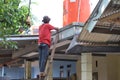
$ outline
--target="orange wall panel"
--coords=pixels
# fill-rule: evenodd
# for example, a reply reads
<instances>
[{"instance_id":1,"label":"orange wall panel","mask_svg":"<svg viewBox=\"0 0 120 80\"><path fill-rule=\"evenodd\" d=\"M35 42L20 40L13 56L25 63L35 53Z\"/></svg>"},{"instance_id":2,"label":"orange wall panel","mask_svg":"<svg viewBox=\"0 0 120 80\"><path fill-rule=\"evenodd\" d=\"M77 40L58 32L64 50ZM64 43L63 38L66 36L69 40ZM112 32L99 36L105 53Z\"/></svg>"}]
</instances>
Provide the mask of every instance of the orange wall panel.
<instances>
[{"instance_id":1,"label":"orange wall panel","mask_svg":"<svg viewBox=\"0 0 120 80\"><path fill-rule=\"evenodd\" d=\"M85 21L89 18L90 14L90 7L89 0L81 0L80 13L80 15L79 20L80 18L79 22L87 22Z\"/></svg>"},{"instance_id":2,"label":"orange wall panel","mask_svg":"<svg viewBox=\"0 0 120 80\"><path fill-rule=\"evenodd\" d=\"M65 26L73 22L85 22L88 18L90 14L90 9L89 0L73 0L73 2L70 1L72 0L64 0L63 5L63 26Z\"/></svg>"}]
</instances>

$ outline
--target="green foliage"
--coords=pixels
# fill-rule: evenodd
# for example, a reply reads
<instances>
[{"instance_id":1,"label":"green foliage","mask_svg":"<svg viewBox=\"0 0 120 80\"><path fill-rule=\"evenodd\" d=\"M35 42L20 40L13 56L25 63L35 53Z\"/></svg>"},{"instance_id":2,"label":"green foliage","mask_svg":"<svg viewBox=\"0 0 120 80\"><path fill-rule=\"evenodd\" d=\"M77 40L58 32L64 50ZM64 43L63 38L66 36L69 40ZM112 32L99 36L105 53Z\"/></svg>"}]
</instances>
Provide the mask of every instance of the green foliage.
<instances>
[{"instance_id":1,"label":"green foliage","mask_svg":"<svg viewBox=\"0 0 120 80\"><path fill-rule=\"evenodd\" d=\"M21 27L25 28L23 27L27 28L26 20L28 16L29 10L27 6L23 6L19 8L20 0L0 0L0 39L1 37L2 41L0 41L0 46L4 46L5 48L12 47L10 48L16 47L14 42L8 41L7 41L5 36L8 35L6 36L17 34L19 33L19 28ZM7 46L9 47L6 47Z\"/></svg>"}]
</instances>

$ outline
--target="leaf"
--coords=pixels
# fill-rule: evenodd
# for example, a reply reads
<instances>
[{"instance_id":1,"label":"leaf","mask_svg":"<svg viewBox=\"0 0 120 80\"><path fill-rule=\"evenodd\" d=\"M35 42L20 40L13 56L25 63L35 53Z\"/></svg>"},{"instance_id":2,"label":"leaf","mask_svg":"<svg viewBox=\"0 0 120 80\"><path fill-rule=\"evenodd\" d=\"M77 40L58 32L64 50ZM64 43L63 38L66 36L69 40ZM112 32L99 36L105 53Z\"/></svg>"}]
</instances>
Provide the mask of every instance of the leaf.
<instances>
[{"instance_id":1,"label":"leaf","mask_svg":"<svg viewBox=\"0 0 120 80\"><path fill-rule=\"evenodd\" d=\"M25 20L28 15L29 11L28 7L26 6L19 7L20 1L22 0L0 0L0 39L1 37L2 41L0 41L0 46L3 46L5 48L17 48L17 44L15 44L15 43L11 41L7 41L5 35L10 36L8 35L19 34L18 30L20 26L24 26L22 27L27 28L26 20Z\"/></svg>"}]
</instances>

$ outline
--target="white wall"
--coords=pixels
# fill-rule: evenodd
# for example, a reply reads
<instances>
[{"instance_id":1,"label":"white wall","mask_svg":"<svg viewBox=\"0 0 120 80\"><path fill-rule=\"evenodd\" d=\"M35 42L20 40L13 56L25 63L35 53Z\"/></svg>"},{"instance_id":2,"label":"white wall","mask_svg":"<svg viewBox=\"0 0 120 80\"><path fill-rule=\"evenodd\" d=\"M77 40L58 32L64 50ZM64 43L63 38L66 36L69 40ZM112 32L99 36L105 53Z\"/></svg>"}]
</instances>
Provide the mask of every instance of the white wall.
<instances>
[{"instance_id":1,"label":"white wall","mask_svg":"<svg viewBox=\"0 0 120 80\"><path fill-rule=\"evenodd\" d=\"M66 74L67 70L67 65L71 64L71 74L77 73L76 72L76 62L72 61L54 61L53 64L53 77L61 77L59 76L60 68L59 69L60 65L63 65L64 67L64 77L66 77L67 72ZM33 75L35 79L36 77L36 75L39 74L39 65L38 61L34 61L36 62L32 62L32 67L34 67L34 75Z\"/></svg>"},{"instance_id":2,"label":"white wall","mask_svg":"<svg viewBox=\"0 0 120 80\"><path fill-rule=\"evenodd\" d=\"M93 66L92 64L93 68L93 72L98 72L98 80L107 80L107 61L105 56L99 56L101 57L97 56L93 56ZM97 64L96 62L97 60Z\"/></svg>"}]
</instances>

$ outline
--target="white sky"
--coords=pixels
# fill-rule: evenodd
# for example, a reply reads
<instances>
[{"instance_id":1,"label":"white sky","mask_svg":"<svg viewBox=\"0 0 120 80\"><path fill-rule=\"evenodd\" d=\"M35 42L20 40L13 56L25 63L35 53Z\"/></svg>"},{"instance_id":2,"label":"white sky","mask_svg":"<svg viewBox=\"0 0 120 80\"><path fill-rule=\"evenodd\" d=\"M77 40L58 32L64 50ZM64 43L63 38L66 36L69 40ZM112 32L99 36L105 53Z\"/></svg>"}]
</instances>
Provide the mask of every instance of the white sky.
<instances>
[{"instance_id":1,"label":"white sky","mask_svg":"<svg viewBox=\"0 0 120 80\"><path fill-rule=\"evenodd\" d=\"M89 2L91 9L91 14L93 10L97 4L99 0L90 0Z\"/></svg>"},{"instance_id":2,"label":"white sky","mask_svg":"<svg viewBox=\"0 0 120 80\"><path fill-rule=\"evenodd\" d=\"M43 16L47 15L48 16L51 18L50 24L52 24L54 26L58 27L62 27L63 21L63 0L37 0L33 0L35 3L35 1L38 3L36 4L32 3L34 4L31 4L31 11L38 20L36 21L35 25L38 25L42 23L41 21L42 21Z\"/></svg>"},{"instance_id":3,"label":"white sky","mask_svg":"<svg viewBox=\"0 0 120 80\"><path fill-rule=\"evenodd\" d=\"M58 28L64 27L62 26L63 24L63 0L31 0L32 4L31 2L31 11L34 16L36 20L34 25L38 26L42 23L41 20L42 22L42 17L46 15L50 17L51 19L50 24L51 24L56 27L60 27ZM90 0L90 4L92 9L90 10L92 11L96 4L99 0ZM25 4L28 5L29 4L29 0L20 0L24 2L21 4Z\"/></svg>"}]
</instances>

